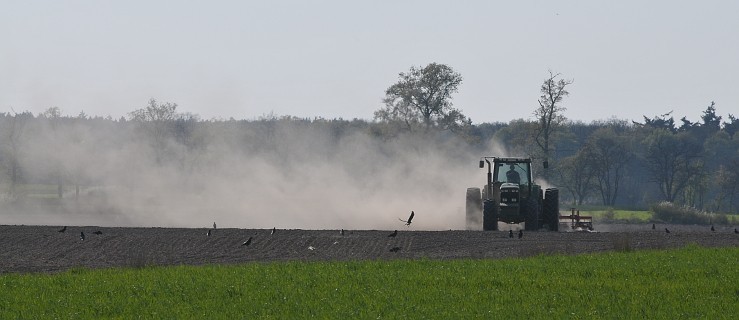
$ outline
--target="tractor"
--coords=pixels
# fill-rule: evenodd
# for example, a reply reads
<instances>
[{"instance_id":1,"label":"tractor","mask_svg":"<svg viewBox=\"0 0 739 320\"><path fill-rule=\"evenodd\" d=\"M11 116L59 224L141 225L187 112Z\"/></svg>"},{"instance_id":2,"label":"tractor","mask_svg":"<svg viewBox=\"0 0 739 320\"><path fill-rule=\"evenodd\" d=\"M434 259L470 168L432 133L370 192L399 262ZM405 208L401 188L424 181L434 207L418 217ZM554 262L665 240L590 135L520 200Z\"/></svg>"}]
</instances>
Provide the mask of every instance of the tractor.
<instances>
[{"instance_id":1,"label":"tractor","mask_svg":"<svg viewBox=\"0 0 739 320\"><path fill-rule=\"evenodd\" d=\"M544 190L532 181L531 158L482 157L479 163L479 168L484 168L487 163L487 182L483 188L468 188L466 194L466 229L471 230L478 230L493 231L498 230L498 221L513 224L524 223L525 230L530 231L544 229L552 231L559 231L559 197L557 188L548 188ZM544 162L544 168L548 167L547 162Z\"/></svg>"}]
</instances>

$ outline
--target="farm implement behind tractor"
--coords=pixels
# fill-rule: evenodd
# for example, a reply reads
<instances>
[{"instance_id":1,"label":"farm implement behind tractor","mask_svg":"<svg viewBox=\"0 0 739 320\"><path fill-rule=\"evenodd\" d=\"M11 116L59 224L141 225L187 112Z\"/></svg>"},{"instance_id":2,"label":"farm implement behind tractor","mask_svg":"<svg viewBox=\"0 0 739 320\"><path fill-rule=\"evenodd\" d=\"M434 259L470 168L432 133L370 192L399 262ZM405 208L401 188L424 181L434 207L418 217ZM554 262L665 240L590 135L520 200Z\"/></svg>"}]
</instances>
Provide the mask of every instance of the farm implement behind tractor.
<instances>
[{"instance_id":1,"label":"farm implement behind tractor","mask_svg":"<svg viewBox=\"0 0 739 320\"><path fill-rule=\"evenodd\" d=\"M593 225L592 216L581 216L580 211L575 209L576 208L571 208L571 214L566 216L561 214L559 217L560 221L567 221L573 231L594 231Z\"/></svg>"}]
</instances>

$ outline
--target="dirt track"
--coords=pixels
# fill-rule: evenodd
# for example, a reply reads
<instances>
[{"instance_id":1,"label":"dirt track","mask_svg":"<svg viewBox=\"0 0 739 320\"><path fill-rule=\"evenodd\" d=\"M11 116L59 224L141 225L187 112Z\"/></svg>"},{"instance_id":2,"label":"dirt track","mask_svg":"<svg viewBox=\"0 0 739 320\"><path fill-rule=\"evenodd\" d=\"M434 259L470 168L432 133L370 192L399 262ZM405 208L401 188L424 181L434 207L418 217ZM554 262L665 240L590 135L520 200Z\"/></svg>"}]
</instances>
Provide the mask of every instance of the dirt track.
<instances>
[{"instance_id":1,"label":"dirt track","mask_svg":"<svg viewBox=\"0 0 739 320\"><path fill-rule=\"evenodd\" d=\"M219 229L206 236L207 229L70 227L63 233L58 232L59 226L0 226L0 273L15 272L55 272L75 267L102 268L119 266L229 264L257 261L299 260L304 261L330 260L402 259L425 258L438 259L519 257L552 253L573 254L608 251L624 248L638 249L679 247L691 243L709 247L722 246L739 246L739 234L734 234L732 228L722 227L712 233L707 227L669 226L672 232L666 235L663 225L652 231L650 226L630 226L619 231L590 233L525 232L522 239L508 237L508 232L454 231L412 231L400 230L396 237L388 237L391 231L367 231L347 230L343 236L336 230L278 230L274 235L270 235L271 230L257 229ZM249 247L241 245L248 237L254 237ZM80 240L80 232L85 232L86 240ZM99 229L101 235L92 234ZM390 251L395 247L400 248L395 252Z\"/></svg>"}]
</instances>

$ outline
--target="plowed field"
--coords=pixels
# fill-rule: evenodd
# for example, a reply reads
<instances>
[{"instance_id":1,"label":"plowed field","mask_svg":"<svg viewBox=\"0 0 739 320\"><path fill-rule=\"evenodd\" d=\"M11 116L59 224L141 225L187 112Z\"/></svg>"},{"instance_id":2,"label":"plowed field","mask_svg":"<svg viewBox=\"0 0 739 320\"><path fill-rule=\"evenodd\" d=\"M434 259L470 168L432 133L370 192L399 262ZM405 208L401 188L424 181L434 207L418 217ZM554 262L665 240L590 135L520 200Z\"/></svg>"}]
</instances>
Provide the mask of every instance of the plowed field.
<instances>
[{"instance_id":1,"label":"plowed field","mask_svg":"<svg viewBox=\"0 0 739 320\"><path fill-rule=\"evenodd\" d=\"M234 264L238 263L294 260L305 261L336 260L411 259L425 258L434 259L526 257L541 254L574 254L621 250L656 249L678 247L693 243L707 247L739 245L739 234L734 234L732 227L722 227L713 232L704 227L668 226L672 233L666 234L663 225L652 231L650 226L631 226L627 228L611 228L610 232L579 233L569 232L525 232L522 238L510 238L507 231L494 232L472 231L419 231L399 230L397 237L389 237L392 231L360 230L346 230L343 236L338 230L277 230L273 235L269 229L216 229L206 236L208 229L154 228L68 227L64 233L59 226L9 226L0 226L0 273L15 272L54 272L76 267L96 268L119 267L137 267L151 265L171 265ZM250 245L242 245L250 236L252 240ZM81 240L80 232L85 233L85 240ZM98 230L103 234L92 234Z\"/></svg>"}]
</instances>

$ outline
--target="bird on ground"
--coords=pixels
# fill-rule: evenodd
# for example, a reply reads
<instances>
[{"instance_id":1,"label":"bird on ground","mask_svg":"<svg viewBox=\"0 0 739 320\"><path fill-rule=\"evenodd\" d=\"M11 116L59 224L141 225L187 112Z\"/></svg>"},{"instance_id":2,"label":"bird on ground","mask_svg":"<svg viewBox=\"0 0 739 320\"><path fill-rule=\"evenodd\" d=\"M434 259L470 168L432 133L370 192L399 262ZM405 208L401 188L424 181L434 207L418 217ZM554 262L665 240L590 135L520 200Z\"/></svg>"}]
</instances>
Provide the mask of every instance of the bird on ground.
<instances>
[{"instance_id":1,"label":"bird on ground","mask_svg":"<svg viewBox=\"0 0 739 320\"><path fill-rule=\"evenodd\" d=\"M216 224L217 223L213 222L213 229L216 229Z\"/></svg>"},{"instance_id":2,"label":"bird on ground","mask_svg":"<svg viewBox=\"0 0 739 320\"><path fill-rule=\"evenodd\" d=\"M63 233L66 231L67 227L68 226L64 226L62 229L58 230L58 232Z\"/></svg>"},{"instance_id":3,"label":"bird on ground","mask_svg":"<svg viewBox=\"0 0 739 320\"><path fill-rule=\"evenodd\" d=\"M341 229L340 231L340 235L343 236L344 236L345 232L344 233L344 229Z\"/></svg>"},{"instance_id":4,"label":"bird on ground","mask_svg":"<svg viewBox=\"0 0 739 320\"><path fill-rule=\"evenodd\" d=\"M207 234L206 234L208 237L211 236L211 231L210 228L207 232Z\"/></svg>"},{"instance_id":5,"label":"bird on ground","mask_svg":"<svg viewBox=\"0 0 739 320\"><path fill-rule=\"evenodd\" d=\"M100 235L103 233L99 230L96 231L94 231L93 234Z\"/></svg>"},{"instance_id":6,"label":"bird on ground","mask_svg":"<svg viewBox=\"0 0 739 320\"><path fill-rule=\"evenodd\" d=\"M518 237L520 240L523 236L523 230L519 230Z\"/></svg>"},{"instance_id":7,"label":"bird on ground","mask_svg":"<svg viewBox=\"0 0 739 320\"><path fill-rule=\"evenodd\" d=\"M276 227L272 227L274 228L272 229L270 234L273 235L276 233Z\"/></svg>"},{"instance_id":8,"label":"bird on ground","mask_svg":"<svg viewBox=\"0 0 739 320\"><path fill-rule=\"evenodd\" d=\"M714 232L715 232L715 229L713 225L711 227L711 231Z\"/></svg>"},{"instance_id":9,"label":"bird on ground","mask_svg":"<svg viewBox=\"0 0 739 320\"><path fill-rule=\"evenodd\" d=\"M656 229L656 225L654 223L652 226L652 230L655 230Z\"/></svg>"},{"instance_id":10,"label":"bird on ground","mask_svg":"<svg viewBox=\"0 0 739 320\"><path fill-rule=\"evenodd\" d=\"M243 242L241 246L249 246L251 243L253 239L253 237L249 237L245 242Z\"/></svg>"},{"instance_id":11,"label":"bird on ground","mask_svg":"<svg viewBox=\"0 0 739 320\"><path fill-rule=\"evenodd\" d=\"M514 236L513 231L511 230L509 230L509 238L513 238Z\"/></svg>"},{"instance_id":12,"label":"bird on ground","mask_svg":"<svg viewBox=\"0 0 739 320\"><path fill-rule=\"evenodd\" d=\"M394 232L387 236L390 237L396 237L398 233L398 232L396 229Z\"/></svg>"},{"instance_id":13,"label":"bird on ground","mask_svg":"<svg viewBox=\"0 0 739 320\"><path fill-rule=\"evenodd\" d=\"M401 248L399 247L394 247L390 249L390 252L397 252L401 250Z\"/></svg>"},{"instance_id":14,"label":"bird on ground","mask_svg":"<svg viewBox=\"0 0 739 320\"><path fill-rule=\"evenodd\" d=\"M309 246L308 249L309 250L313 251L313 250L317 249L315 247L311 246Z\"/></svg>"},{"instance_id":15,"label":"bird on ground","mask_svg":"<svg viewBox=\"0 0 739 320\"><path fill-rule=\"evenodd\" d=\"M84 232L81 232L80 234L80 238L83 242L85 240L85 236Z\"/></svg>"},{"instance_id":16,"label":"bird on ground","mask_svg":"<svg viewBox=\"0 0 739 320\"><path fill-rule=\"evenodd\" d=\"M668 235L670 232L670 230L666 228L665 227L665 231Z\"/></svg>"},{"instance_id":17,"label":"bird on ground","mask_svg":"<svg viewBox=\"0 0 739 320\"><path fill-rule=\"evenodd\" d=\"M739 230L736 228L735 227L734 232L735 234L739 234Z\"/></svg>"},{"instance_id":18,"label":"bird on ground","mask_svg":"<svg viewBox=\"0 0 739 320\"><path fill-rule=\"evenodd\" d=\"M408 219L407 220L403 220L399 218L400 221L404 222L406 226L409 226L412 222L412 220L414 216L414 211L412 211Z\"/></svg>"}]
</instances>

